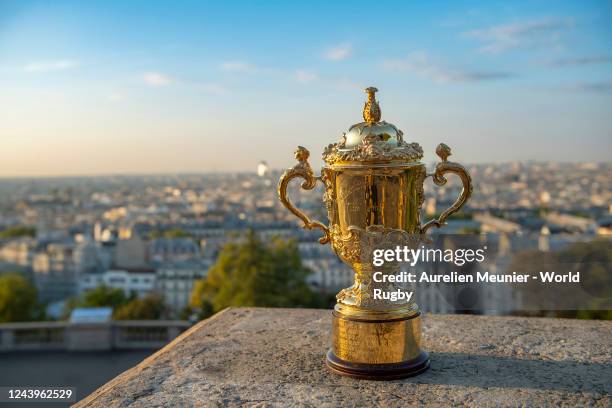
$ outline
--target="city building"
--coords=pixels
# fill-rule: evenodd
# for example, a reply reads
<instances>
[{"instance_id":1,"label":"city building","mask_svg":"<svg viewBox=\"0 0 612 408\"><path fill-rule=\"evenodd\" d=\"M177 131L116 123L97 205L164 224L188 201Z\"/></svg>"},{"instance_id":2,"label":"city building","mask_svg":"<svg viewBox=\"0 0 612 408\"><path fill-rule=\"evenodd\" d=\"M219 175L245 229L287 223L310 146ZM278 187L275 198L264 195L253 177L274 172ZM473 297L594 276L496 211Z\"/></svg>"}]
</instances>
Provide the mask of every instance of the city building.
<instances>
[{"instance_id":1,"label":"city building","mask_svg":"<svg viewBox=\"0 0 612 408\"><path fill-rule=\"evenodd\" d=\"M136 296L141 298L154 291L156 282L156 275L154 269L141 268L143 269L112 269L102 273L89 274L85 274L79 277L79 293L86 291L91 290L103 285L111 288L115 288L123 290L125 295L129 296L134 293Z\"/></svg>"},{"instance_id":2,"label":"city building","mask_svg":"<svg viewBox=\"0 0 612 408\"><path fill-rule=\"evenodd\" d=\"M200 252L200 249L197 243L191 238L156 238L151 241L148 246L149 254L149 259L153 262L178 261L192 259L199 256Z\"/></svg>"},{"instance_id":3,"label":"city building","mask_svg":"<svg viewBox=\"0 0 612 408\"><path fill-rule=\"evenodd\" d=\"M321 245L316 242L299 242L298 247L304 265L309 268L312 272L307 278L308 284L316 291L324 293L336 293L340 290L353 285L354 275L353 270L347 265L343 263L331 249L330 247Z\"/></svg>"},{"instance_id":4,"label":"city building","mask_svg":"<svg viewBox=\"0 0 612 408\"><path fill-rule=\"evenodd\" d=\"M138 235L135 234L126 239L119 239L116 244L115 253L115 260L114 264L119 268L140 268L146 265L147 261L147 243Z\"/></svg>"},{"instance_id":5,"label":"city building","mask_svg":"<svg viewBox=\"0 0 612 408\"><path fill-rule=\"evenodd\" d=\"M262 162L256 172L228 174L203 174L56 178L24 182L1 180L0 225L4 229L18 225L36 226L35 238L21 236L0 238L0 273L17 272L34 280L42 300L57 303L103 283L129 292L134 290L142 294L154 291L161 292L172 310L177 313L187 304L193 282L204 275L227 241L240 240L249 229L256 231L264 242L279 237L296 240L304 264L313 271L306 280L314 290L323 293L335 293L353 283L353 271L338 259L329 246L318 245L319 231L306 231L278 201L275 185L281 173ZM522 250L557 251L574 243L610 237L612 205L612 163L577 163L513 162L469 165L474 185L473 196L459 213L450 217L445 228L432 231L431 236L455 234L482 236L497 243L499 255L489 268L502 272L514 254ZM425 182L425 200L421 218L424 222L451 205L462 189L458 178L450 177L443 188ZM313 191L302 191L297 181L288 188L293 202L310 216L325 223L327 211L321 200L323 186L320 182ZM511 293L489 288L478 292L478 307L481 313L507 313L522 302ZM453 313L457 293L424 287L416 295L424 311ZM508 307L505 311L489 311L501 298Z\"/></svg>"},{"instance_id":6,"label":"city building","mask_svg":"<svg viewBox=\"0 0 612 408\"><path fill-rule=\"evenodd\" d=\"M74 243L57 243L47 245L46 248L36 253L33 258L32 265L33 278L41 300L47 302L59 301L75 295L77 290L77 271L74 261Z\"/></svg>"},{"instance_id":7,"label":"city building","mask_svg":"<svg viewBox=\"0 0 612 408\"><path fill-rule=\"evenodd\" d=\"M13 264L18 266L31 267L34 257L37 245L35 240L31 238L21 238L4 243L0 248L0 260L8 264Z\"/></svg>"},{"instance_id":8,"label":"city building","mask_svg":"<svg viewBox=\"0 0 612 408\"><path fill-rule=\"evenodd\" d=\"M187 260L175 262L165 262L158 265L156 271L156 292L162 295L166 304L173 316L178 317L180 313L188 304L196 281L205 278L211 263L207 261L197 260Z\"/></svg>"}]
</instances>

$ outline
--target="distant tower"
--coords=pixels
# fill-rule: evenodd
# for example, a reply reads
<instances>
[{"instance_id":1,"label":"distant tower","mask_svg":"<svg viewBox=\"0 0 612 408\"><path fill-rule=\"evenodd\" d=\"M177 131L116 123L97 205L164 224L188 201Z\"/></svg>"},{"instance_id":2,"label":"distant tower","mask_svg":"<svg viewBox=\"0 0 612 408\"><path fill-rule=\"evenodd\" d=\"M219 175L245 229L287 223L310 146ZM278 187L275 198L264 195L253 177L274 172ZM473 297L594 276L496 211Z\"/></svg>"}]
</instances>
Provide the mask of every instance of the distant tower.
<instances>
[{"instance_id":1,"label":"distant tower","mask_svg":"<svg viewBox=\"0 0 612 408\"><path fill-rule=\"evenodd\" d=\"M96 222L94 226L94 240L98 242L102 241L103 228L101 223L100 222Z\"/></svg>"},{"instance_id":2,"label":"distant tower","mask_svg":"<svg viewBox=\"0 0 612 408\"><path fill-rule=\"evenodd\" d=\"M257 169L257 173L259 177L264 177L268 175L269 171L269 167L266 161L262 161L258 164Z\"/></svg>"},{"instance_id":3,"label":"distant tower","mask_svg":"<svg viewBox=\"0 0 612 408\"><path fill-rule=\"evenodd\" d=\"M436 198L434 197L430 197L427 199L426 206L426 211L425 211L427 215L432 215L436 213Z\"/></svg>"},{"instance_id":4,"label":"distant tower","mask_svg":"<svg viewBox=\"0 0 612 408\"><path fill-rule=\"evenodd\" d=\"M547 205L549 204L551 200L551 196L549 192L547 191L543 191L540 193L539 200L542 205Z\"/></svg>"},{"instance_id":5,"label":"distant tower","mask_svg":"<svg viewBox=\"0 0 612 408\"><path fill-rule=\"evenodd\" d=\"M500 233L499 235L498 256L508 256L512 253L511 252L512 247L511 242L507 234L505 233Z\"/></svg>"},{"instance_id":6,"label":"distant tower","mask_svg":"<svg viewBox=\"0 0 612 408\"><path fill-rule=\"evenodd\" d=\"M550 229L545 224L541 229L538 241L538 247L539 251L543 252L547 252L550 251Z\"/></svg>"}]
</instances>

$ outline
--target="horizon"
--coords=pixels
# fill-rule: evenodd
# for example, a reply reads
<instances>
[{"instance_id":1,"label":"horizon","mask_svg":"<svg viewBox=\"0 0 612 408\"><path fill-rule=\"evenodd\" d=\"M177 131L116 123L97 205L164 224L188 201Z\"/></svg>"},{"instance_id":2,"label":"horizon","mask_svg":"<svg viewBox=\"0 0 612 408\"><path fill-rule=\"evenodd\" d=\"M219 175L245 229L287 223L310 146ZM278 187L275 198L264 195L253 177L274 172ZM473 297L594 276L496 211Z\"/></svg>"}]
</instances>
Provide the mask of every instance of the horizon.
<instances>
[{"instance_id":1,"label":"horizon","mask_svg":"<svg viewBox=\"0 0 612 408\"><path fill-rule=\"evenodd\" d=\"M435 161L435 146L442 141L452 147L454 160L472 164L522 161L607 163L612 142L612 26L612 4L602 1L576 2L460 2L413 4L385 1L376 5L376 17L388 29L375 31L357 23L372 6L364 2L345 4L289 4L269 2L259 4L179 3L53 2L24 1L0 3L0 134L4 159L0 163L0 179L168 174L217 174L249 172L263 159L276 169L292 167L294 147L301 144L310 150L312 167L321 167L320 151L355 123L360 122L365 86L377 86L383 119L403 129L406 141L422 143L427 163Z\"/></svg>"},{"instance_id":2,"label":"horizon","mask_svg":"<svg viewBox=\"0 0 612 408\"><path fill-rule=\"evenodd\" d=\"M0 176L0 181L15 180L40 179L85 178L126 177L136 177L195 176L222 175L256 175L256 168L249 170L234 170L186 171L164 172L143 172L105 173L60 174L48 175L34 175ZM522 165L529 164L556 165L574 165L579 166L594 165L599 166L612 165L612 160L602 161L552 161L530 160L518 160L514 161L480 162L467 162L462 164L467 167L476 166L500 166L518 164ZM272 173L282 172L288 169L279 167L273 168L268 169ZM435 160L429 161L420 161L428 168L435 164Z\"/></svg>"}]
</instances>

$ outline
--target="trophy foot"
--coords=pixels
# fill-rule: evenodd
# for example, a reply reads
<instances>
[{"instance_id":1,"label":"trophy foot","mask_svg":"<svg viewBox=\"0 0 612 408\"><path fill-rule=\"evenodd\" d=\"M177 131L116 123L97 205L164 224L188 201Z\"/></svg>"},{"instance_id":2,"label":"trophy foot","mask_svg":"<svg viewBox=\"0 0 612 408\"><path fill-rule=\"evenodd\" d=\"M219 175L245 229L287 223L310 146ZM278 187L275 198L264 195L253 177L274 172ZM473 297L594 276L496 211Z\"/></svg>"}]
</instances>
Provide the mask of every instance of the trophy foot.
<instances>
[{"instance_id":1,"label":"trophy foot","mask_svg":"<svg viewBox=\"0 0 612 408\"><path fill-rule=\"evenodd\" d=\"M354 378L372 380L392 380L410 377L418 375L426 371L430 365L430 360L427 352L423 352L416 358L412 360L400 363L380 364L351 363L341 359L334 355L333 351L329 350L326 357L326 365L333 373Z\"/></svg>"},{"instance_id":2,"label":"trophy foot","mask_svg":"<svg viewBox=\"0 0 612 408\"><path fill-rule=\"evenodd\" d=\"M429 366L429 355L421 349L421 319L419 310L409 305L403 308L386 311L376 311L337 304L332 314L332 348L327 354L326 363L333 373L352 377L376 380L386 380L410 377L424 372Z\"/></svg>"}]
</instances>

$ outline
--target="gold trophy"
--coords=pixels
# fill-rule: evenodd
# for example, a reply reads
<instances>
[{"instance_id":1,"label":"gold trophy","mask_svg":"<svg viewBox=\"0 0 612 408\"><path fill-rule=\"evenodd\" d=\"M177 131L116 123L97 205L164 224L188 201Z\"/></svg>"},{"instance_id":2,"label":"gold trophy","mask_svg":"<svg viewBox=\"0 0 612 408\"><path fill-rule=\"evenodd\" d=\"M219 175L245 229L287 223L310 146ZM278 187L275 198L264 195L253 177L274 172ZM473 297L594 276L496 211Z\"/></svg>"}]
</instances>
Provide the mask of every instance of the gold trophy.
<instances>
[{"instance_id":1,"label":"gold trophy","mask_svg":"<svg viewBox=\"0 0 612 408\"><path fill-rule=\"evenodd\" d=\"M414 299L390 301L374 296L376 289L393 290L402 284L376 282L372 275L377 271L387 275L399 272L399 264L391 262L379 268L372 265L372 253L377 248L393 248L397 245L416 246L422 241L429 227L442 227L447 217L459 210L472 194L471 177L462 165L446 160L451 153L448 145L440 144L435 151L443 162L438 163L433 174L428 174L422 161L423 151L419 144L405 142L402 131L390 123L381 120L381 110L375 98L376 88L366 88L367 98L363 111L364 122L353 125L342 137L339 143L330 144L323 153L324 166L319 177L315 176L308 161L309 151L300 145L294 154L299 163L282 175L278 188L279 198L286 208L303 221L305 229L319 228L324 234L318 241L322 244L331 243L333 251L356 272L354 285L339 292L332 316L332 344L326 359L327 366L337 374L369 379L395 379L416 375L429 368L429 356L421 347L421 326L420 311ZM463 185L462 192L455 202L437 218L421 225L420 214L424 198L423 182L430 175L437 186L445 185L447 172L458 175ZM319 179L325 186L323 200L328 211L329 225L313 220L293 205L287 196L287 184L294 178L304 178L301 188L312 190Z\"/></svg>"}]
</instances>

